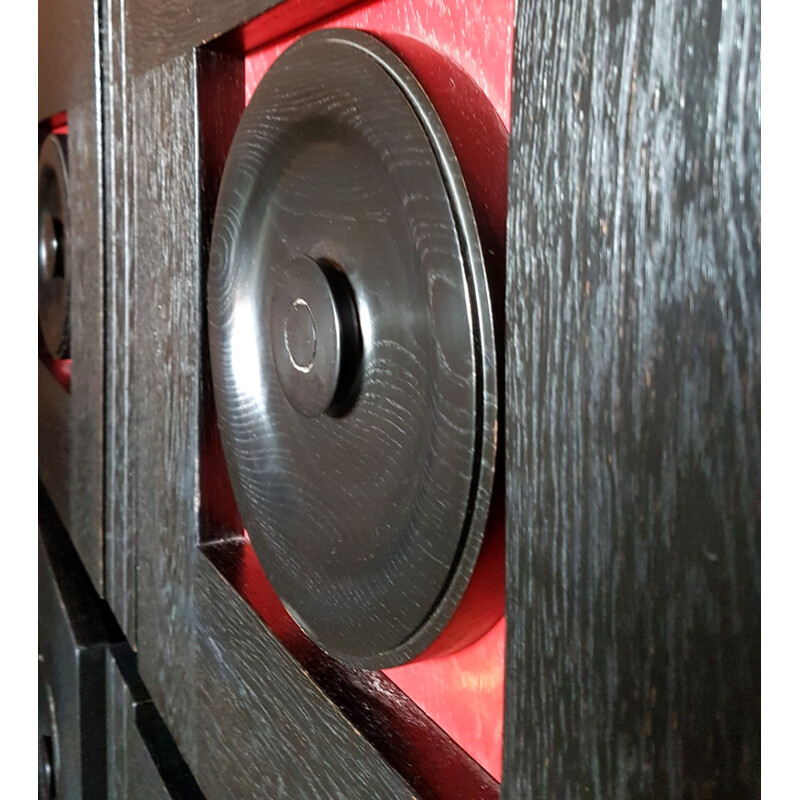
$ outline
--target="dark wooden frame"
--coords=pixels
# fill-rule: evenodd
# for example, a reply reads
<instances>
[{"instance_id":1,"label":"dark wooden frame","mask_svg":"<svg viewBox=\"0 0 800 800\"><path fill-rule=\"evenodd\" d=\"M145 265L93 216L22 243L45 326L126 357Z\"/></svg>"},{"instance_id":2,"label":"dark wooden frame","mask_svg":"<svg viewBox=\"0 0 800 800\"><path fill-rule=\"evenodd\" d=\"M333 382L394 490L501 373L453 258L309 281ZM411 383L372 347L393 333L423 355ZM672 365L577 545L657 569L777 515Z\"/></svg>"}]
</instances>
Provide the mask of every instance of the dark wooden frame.
<instances>
[{"instance_id":1,"label":"dark wooden frame","mask_svg":"<svg viewBox=\"0 0 800 800\"><path fill-rule=\"evenodd\" d=\"M506 346L508 638L503 796L509 797L747 797L757 795L759 747L760 125L760 7L756 1L647 4L639 0L597 6L582 0L518 0L515 46L509 199ZM141 675L201 787L211 796L410 796L414 791L346 713L283 645L226 578L222 564L241 543L222 542L214 559L200 550L199 442L203 392L203 262L212 193L202 177L216 145L201 140L208 114L226 115L223 91L208 105L204 77L225 75L226 52L202 47L267 9L268 1L105 0L109 32L105 74L110 313L107 368L107 494L109 599L138 655ZM307 5L308 20L337 5L320 1Z\"/></svg>"},{"instance_id":2,"label":"dark wooden frame","mask_svg":"<svg viewBox=\"0 0 800 800\"><path fill-rule=\"evenodd\" d=\"M110 157L106 174L106 205L109 224L109 337L107 369L107 516L109 527L109 600L137 654L140 674L204 793L214 797L380 797L443 796L466 785L465 796L496 798L498 785L384 678L346 670L316 650L299 654L270 629L228 578L242 541L223 536L201 548L203 529L200 493L201 431L205 421L208 376L204 356L204 290L205 260L218 181L225 152L243 106L243 64L233 35L210 47L206 44L266 10L270 3L195 3L188 18L182 3L129 2L105 4L111 32L106 54L106 142ZM408 748L429 748L433 754L427 773L410 774ZM301 13L318 17L347 3L309 4ZM406 726L400 733L389 732L391 719Z\"/></svg>"},{"instance_id":3,"label":"dark wooden frame","mask_svg":"<svg viewBox=\"0 0 800 800\"><path fill-rule=\"evenodd\" d=\"M104 592L103 460L104 336L104 241L100 69L100 20L98 4L92 0L43 0L39 7L39 82L38 117L40 124L66 111L69 134L69 180L71 285L70 316L72 370L69 394L40 363L39 369L39 464L41 477L99 593Z\"/></svg>"},{"instance_id":4,"label":"dark wooden frame","mask_svg":"<svg viewBox=\"0 0 800 800\"><path fill-rule=\"evenodd\" d=\"M183 800L203 800L203 795L185 763L137 672L135 655L126 642L118 642L105 647L105 698L109 733L106 752L108 796L112 798L135 798Z\"/></svg>"},{"instance_id":5,"label":"dark wooden frame","mask_svg":"<svg viewBox=\"0 0 800 800\"><path fill-rule=\"evenodd\" d=\"M106 797L105 653L109 632L95 598L96 592L49 498L40 491L39 514L38 589L38 639L40 694L40 737L50 726L42 727L42 684L47 686L52 698L52 756L50 762L57 796L70 799L85 798L100 800Z\"/></svg>"},{"instance_id":6,"label":"dark wooden frame","mask_svg":"<svg viewBox=\"0 0 800 800\"><path fill-rule=\"evenodd\" d=\"M106 604L101 600L50 499L40 483L39 510L39 624L40 736L51 736L49 746L40 737L40 771L44 750L48 752L57 797L67 798L173 798L177 800L202 800L202 795L138 675L135 656L120 631Z\"/></svg>"}]
</instances>

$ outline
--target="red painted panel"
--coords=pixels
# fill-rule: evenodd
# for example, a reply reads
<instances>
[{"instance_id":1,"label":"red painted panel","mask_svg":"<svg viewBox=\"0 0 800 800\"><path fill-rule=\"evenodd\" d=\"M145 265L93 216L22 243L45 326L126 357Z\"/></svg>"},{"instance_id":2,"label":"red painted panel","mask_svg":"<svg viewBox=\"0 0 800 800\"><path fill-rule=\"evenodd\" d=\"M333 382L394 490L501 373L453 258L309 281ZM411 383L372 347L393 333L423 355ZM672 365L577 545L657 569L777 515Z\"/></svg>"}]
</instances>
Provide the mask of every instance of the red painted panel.
<instances>
[{"instance_id":1,"label":"red painted panel","mask_svg":"<svg viewBox=\"0 0 800 800\"><path fill-rule=\"evenodd\" d=\"M71 359L56 359L46 352L39 353L39 359L42 363L53 375L64 390L69 394L71 390Z\"/></svg>"},{"instance_id":2,"label":"red painted panel","mask_svg":"<svg viewBox=\"0 0 800 800\"><path fill-rule=\"evenodd\" d=\"M476 642L458 652L441 658L417 662L383 671L387 676L401 689L489 773L497 779L501 779L504 682L505 618L502 618L489 632Z\"/></svg>"},{"instance_id":3,"label":"red painted panel","mask_svg":"<svg viewBox=\"0 0 800 800\"><path fill-rule=\"evenodd\" d=\"M248 102L265 71L278 55L302 35L312 30L333 27L350 27L365 30L383 39L399 35L415 39L458 64L471 78L487 97L508 129L510 124L511 58L512 49L514 0L374 0L342 11L314 24L253 49L245 57L246 98Z\"/></svg>"},{"instance_id":4,"label":"red painted panel","mask_svg":"<svg viewBox=\"0 0 800 800\"><path fill-rule=\"evenodd\" d=\"M46 123L49 131L53 133L66 135L68 131L67 122L67 114L66 111L60 112L52 116Z\"/></svg>"},{"instance_id":5,"label":"red painted panel","mask_svg":"<svg viewBox=\"0 0 800 800\"><path fill-rule=\"evenodd\" d=\"M241 37L251 48L245 58L245 91L247 103L270 64L300 36L316 28L349 27L366 30L384 41L404 59L425 88L441 116L459 158L485 245L496 260L486 265L500 287L503 281L507 171L507 131L510 124L511 62L514 0L378 0L349 7L305 28L282 34L288 28L285 18L279 28L281 38L269 42L271 14L267 14L247 25ZM501 778L504 678L505 622L503 617L486 635L453 655L426 658L384 672L392 681L497 780ZM461 68L454 72L436 53ZM503 527L501 510L491 525ZM495 547L495 557L502 561L502 548ZM309 16L297 16L297 23L305 24ZM498 291L498 302L502 306L502 290ZM502 529L496 537L502 543Z\"/></svg>"}]
</instances>

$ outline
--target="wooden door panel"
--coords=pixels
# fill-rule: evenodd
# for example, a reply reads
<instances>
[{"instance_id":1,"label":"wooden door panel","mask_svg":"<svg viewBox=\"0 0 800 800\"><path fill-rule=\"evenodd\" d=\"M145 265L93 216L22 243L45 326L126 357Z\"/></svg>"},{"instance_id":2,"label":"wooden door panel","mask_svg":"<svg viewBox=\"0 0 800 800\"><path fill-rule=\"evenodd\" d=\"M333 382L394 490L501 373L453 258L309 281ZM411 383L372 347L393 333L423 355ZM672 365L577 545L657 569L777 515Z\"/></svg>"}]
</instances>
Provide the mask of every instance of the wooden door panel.
<instances>
[{"instance_id":1,"label":"wooden door panel","mask_svg":"<svg viewBox=\"0 0 800 800\"><path fill-rule=\"evenodd\" d=\"M92 0L71 0L65 3L44 1L39 10L39 145L51 130L66 134L68 145L69 260L71 277L71 295L69 305L70 359L55 365L51 356L41 351L40 363L59 379L56 383L44 377L40 397L40 434L39 448L42 477L97 589L102 593L104 581L103 500L103 399L104 385L103 330L104 276L104 234L102 210L102 167L98 7Z\"/></svg>"},{"instance_id":2,"label":"wooden door panel","mask_svg":"<svg viewBox=\"0 0 800 800\"><path fill-rule=\"evenodd\" d=\"M758 794L760 766L760 5L752 0L698 5L517 0L512 37L508 3L337 2L103 0L98 5L74 0L40 14L40 137L61 125L68 133L76 247L72 362L59 371L40 359L40 476L100 597L93 600L123 643L101 645L108 797L686 797L739 798ZM205 313L208 250L220 176L240 114L262 74L290 42L315 26L358 26L384 37L407 36L460 63L510 130L505 262L505 429L506 616L473 650L380 672L347 667L309 641L276 598L246 538L226 475L213 411ZM474 181L495 168L506 183L505 164L468 165ZM502 201L489 209L504 220Z\"/></svg>"}]
</instances>

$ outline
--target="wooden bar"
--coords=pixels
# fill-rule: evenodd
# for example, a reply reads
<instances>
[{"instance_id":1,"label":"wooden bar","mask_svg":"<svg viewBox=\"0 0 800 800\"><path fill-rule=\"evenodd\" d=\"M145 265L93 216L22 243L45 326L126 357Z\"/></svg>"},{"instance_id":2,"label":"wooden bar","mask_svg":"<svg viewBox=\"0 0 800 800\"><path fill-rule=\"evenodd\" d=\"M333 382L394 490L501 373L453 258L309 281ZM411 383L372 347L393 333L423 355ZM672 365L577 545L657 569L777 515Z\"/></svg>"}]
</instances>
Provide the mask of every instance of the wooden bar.
<instances>
[{"instance_id":1,"label":"wooden bar","mask_svg":"<svg viewBox=\"0 0 800 800\"><path fill-rule=\"evenodd\" d=\"M520 0L517 7L509 195L507 320L508 637L503 795L508 798L659 797L748 798L758 796L760 775L760 5L756 2L612 2L601 7L583 0Z\"/></svg>"}]
</instances>

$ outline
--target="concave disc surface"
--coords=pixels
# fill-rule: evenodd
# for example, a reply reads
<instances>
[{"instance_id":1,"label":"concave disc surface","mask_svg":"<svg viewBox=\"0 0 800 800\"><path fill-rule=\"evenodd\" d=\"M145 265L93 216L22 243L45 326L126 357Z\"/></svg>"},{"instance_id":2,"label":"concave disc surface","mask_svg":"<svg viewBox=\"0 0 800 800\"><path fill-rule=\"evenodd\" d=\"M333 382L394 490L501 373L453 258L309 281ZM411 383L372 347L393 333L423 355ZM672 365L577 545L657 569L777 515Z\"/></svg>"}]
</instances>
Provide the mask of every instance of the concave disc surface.
<instances>
[{"instance_id":1,"label":"concave disc surface","mask_svg":"<svg viewBox=\"0 0 800 800\"><path fill-rule=\"evenodd\" d=\"M69 293L70 279L68 253L68 235L69 231L67 145L65 135L50 134L44 141L40 150L38 168L38 299L40 327L46 348L55 358L63 358L69 355Z\"/></svg>"},{"instance_id":2,"label":"concave disc surface","mask_svg":"<svg viewBox=\"0 0 800 800\"><path fill-rule=\"evenodd\" d=\"M401 663L422 652L446 625L466 588L479 551L491 493L496 445L496 384L493 335L480 243L457 163L437 115L413 76L384 45L364 33L334 30L310 34L285 52L268 71L243 115L226 163L215 215L208 279L208 317L213 381L222 440L239 509L262 566L284 604L313 640L340 658L368 668ZM350 323L329 324L314 304L332 303L318 267L348 295L356 330L332 343ZM336 405L323 409L335 392L330 373L341 370ZM327 354L318 385L311 383L319 354ZM286 320L270 318L288 307Z\"/></svg>"}]
</instances>

